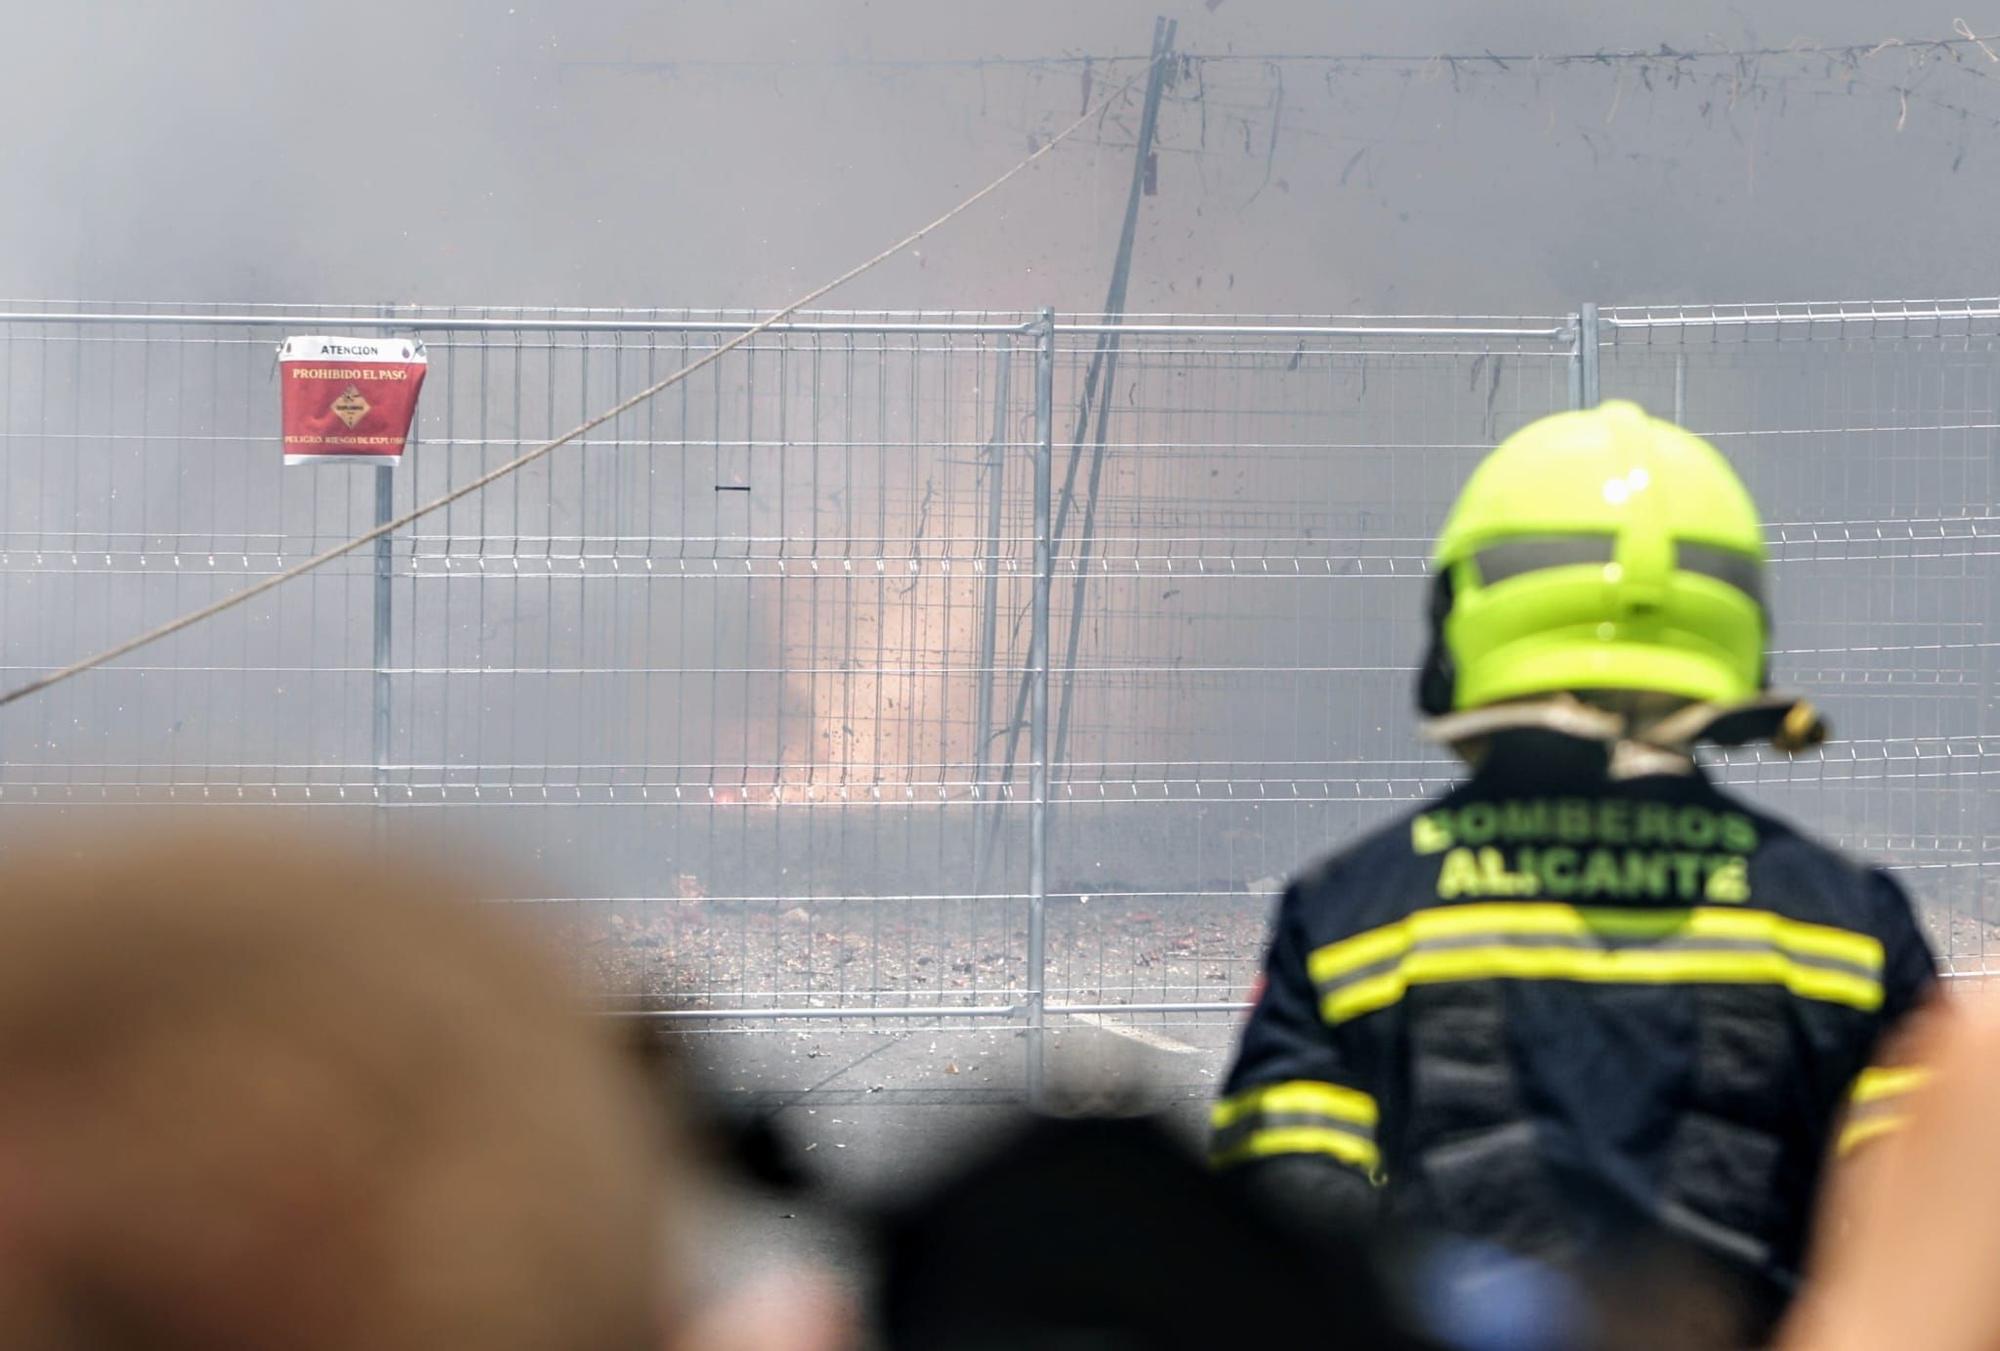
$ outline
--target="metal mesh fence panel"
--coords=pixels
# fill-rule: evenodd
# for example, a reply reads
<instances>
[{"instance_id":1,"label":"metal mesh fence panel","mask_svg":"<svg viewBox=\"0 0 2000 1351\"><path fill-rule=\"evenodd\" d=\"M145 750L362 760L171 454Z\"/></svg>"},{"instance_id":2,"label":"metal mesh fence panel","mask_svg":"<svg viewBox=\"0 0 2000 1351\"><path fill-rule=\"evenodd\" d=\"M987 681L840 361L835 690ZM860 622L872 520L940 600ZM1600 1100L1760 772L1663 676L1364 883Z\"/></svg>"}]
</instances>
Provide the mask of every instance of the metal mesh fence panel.
<instances>
[{"instance_id":1,"label":"metal mesh fence panel","mask_svg":"<svg viewBox=\"0 0 2000 1351\"><path fill-rule=\"evenodd\" d=\"M1022 998L1023 806L984 759L995 688L1019 679L1033 538L1026 459L1034 429L1032 349L1011 319L933 322L828 316L765 333L636 411L392 538L379 595L376 558L363 550L118 665L69 682L6 718L0 807L23 810L122 804L224 804L368 822L375 831L446 838L509 861L519 899L553 900L613 992L657 1007L677 996L711 1010L869 1008L1011 1009ZM0 486L0 659L14 678L55 665L264 577L376 521L376 472L394 475L388 509L403 511L495 466L713 349L748 323L726 317L319 311L284 316L78 317L9 322L0 334L7 472ZM284 332L331 325L421 332L432 364L412 447L402 467L280 466L273 348Z\"/></svg>"},{"instance_id":2,"label":"metal mesh fence panel","mask_svg":"<svg viewBox=\"0 0 2000 1351\"><path fill-rule=\"evenodd\" d=\"M1830 715L1836 739L1820 754L1795 760L1769 752L1734 756L1719 771L1763 801L1868 856L1894 865L1922 904L1936 946L1957 973L1990 974L2000 953L1994 938L1993 732L1995 580L1996 355L2000 355L2000 313L1990 301L1945 303L1641 308L1604 310L1599 337L1604 395L1636 398L1710 438L1742 473L1767 516L1775 623L1772 680L1810 693Z\"/></svg>"},{"instance_id":3,"label":"metal mesh fence panel","mask_svg":"<svg viewBox=\"0 0 2000 1351\"><path fill-rule=\"evenodd\" d=\"M1059 481L1075 483L1076 507L1058 541L1054 595L1050 998L1080 1009L1150 1008L1152 1021L1180 1024L1243 999L1255 980L1272 894L1288 872L1448 782L1452 765L1418 740L1411 710L1411 672L1422 645L1428 544L1464 474L1499 437L1567 403L1573 339L1563 319L1254 322L1237 326L1143 322L1124 331L1099 454L1097 422L1075 426L1090 362L1108 335L1083 324L1059 330Z\"/></svg>"}]
</instances>

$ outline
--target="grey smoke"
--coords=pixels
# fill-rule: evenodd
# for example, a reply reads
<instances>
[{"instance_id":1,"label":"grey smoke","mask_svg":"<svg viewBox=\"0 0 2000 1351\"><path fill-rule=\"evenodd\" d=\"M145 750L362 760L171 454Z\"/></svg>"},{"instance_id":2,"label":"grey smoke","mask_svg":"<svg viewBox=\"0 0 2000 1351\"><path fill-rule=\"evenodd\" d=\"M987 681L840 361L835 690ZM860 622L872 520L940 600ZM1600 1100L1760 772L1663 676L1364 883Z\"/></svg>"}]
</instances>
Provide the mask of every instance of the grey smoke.
<instances>
[{"instance_id":1,"label":"grey smoke","mask_svg":"<svg viewBox=\"0 0 2000 1351\"><path fill-rule=\"evenodd\" d=\"M851 263L1003 167L1082 105L1080 67L925 65L925 61L1143 53L1155 11L1179 18L1181 48L1205 53L1530 52L1805 45L1951 36L1960 9L1928 3L1653 4L1327 6L1315 0L1113 0L976 5L894 0L559 4L549 0L275 6L236 0L145 7L85 1L15 9L1 62L0 292L45 297L771 306ZM1989 290L1988 235L2000 201L1992 173L1999 67L1974 48L1929 64L1892 47L1854 66L1793 58L1688 65L1680 82L1620 67L1283 67L1247 63L1213 63L1177 89L1163 117L1159 196L1149 200L1132 292L1135 308L1242 312L1568 310L1580 300L1966 293ZM1101 296L1128 168L1129 118L1071 148L959 229L871 278L837 303L901 307L1093 307ZM1098 92L1133 67L1094 69Z\"/></svg>"}]
</instances>

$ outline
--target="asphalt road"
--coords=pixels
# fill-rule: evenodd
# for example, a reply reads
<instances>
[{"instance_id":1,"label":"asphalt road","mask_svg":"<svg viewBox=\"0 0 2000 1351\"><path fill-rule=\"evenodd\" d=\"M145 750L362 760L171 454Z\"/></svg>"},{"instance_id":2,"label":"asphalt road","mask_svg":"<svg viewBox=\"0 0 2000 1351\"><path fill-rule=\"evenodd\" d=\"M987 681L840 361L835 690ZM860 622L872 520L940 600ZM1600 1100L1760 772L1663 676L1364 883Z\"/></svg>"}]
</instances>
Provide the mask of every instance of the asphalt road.
<instances>
[{"instance_id":1,"label":"asphalt road","mask_svg":"<svg viewBox=\"0 0 2000 1351\"><path fill-rule=\"evenodd\" d=\"M711 1231L710 1258L733 1273L804 1261L858 1294L865 1288L868 1268L864 1216L922 1187L1017 1121L1026 1110L1026 1037L1019 1030L862 1030L797 1025L778 1031L697 1033L689 1039L688 1061L705 1093L768 1119L809 1181L805 1191L786 1196L741 1190ZM1058 1020L1046 1037L1044 1103L1050 1111L1159 1112L1196 1143L1235 1031L1233 1019L1213 1018L1202 1025L1072 1017Z\"/></svg>"}]
</instances>

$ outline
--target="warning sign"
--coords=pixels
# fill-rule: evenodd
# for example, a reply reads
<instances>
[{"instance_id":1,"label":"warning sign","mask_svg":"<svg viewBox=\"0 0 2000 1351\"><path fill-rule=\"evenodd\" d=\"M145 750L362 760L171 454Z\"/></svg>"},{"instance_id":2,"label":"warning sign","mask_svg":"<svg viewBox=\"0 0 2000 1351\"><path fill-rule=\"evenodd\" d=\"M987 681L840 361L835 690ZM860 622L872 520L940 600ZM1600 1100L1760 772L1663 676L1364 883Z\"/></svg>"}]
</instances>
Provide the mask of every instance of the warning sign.
<instances>
[{"instance_id":1,"label":"warning sign","mask_svg":"<svg viewBox=\"0 0 2000 1351\"><path fill-rule=\"evenodd\" d=\"M428 365L423 344L413 339L370 339L311 336L287 338L280 350L284 455L286 465L333 462L396 463L403 453Z\"/></svg>"},{"instance_id":2,"label":"warning sign","mask_svg":"<svg viewBox=\"0 0 2000 1351\"><path fill-rule=\"evenodd\" d=\"M360 392L358 386L350 385L346 391L332 403L332 408L349 429L353 429L362 417L370 410L371 406Z\"/></svg>"}]
</instances>

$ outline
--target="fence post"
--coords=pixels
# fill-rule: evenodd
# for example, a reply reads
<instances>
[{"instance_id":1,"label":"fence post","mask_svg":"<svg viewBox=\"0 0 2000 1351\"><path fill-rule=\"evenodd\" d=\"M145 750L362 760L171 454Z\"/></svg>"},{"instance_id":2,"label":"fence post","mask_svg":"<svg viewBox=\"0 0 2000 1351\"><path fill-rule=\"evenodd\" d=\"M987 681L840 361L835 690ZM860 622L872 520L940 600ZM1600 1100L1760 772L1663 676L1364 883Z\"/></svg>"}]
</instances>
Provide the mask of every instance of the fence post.
<instances>
[{"instance_id":1,"label":"fence post","mask_svg":"<svg viewBox=\"0 0 2000 1351\"><path fill-rule=\"evenodd\" d=\"M1055 312L1045 307L1036 328L1035 442L1033 483L1034 569L1029 665L1032 684L1030 708L1030 762L1029 913L1025 979L1027 1009L1025 1081L1029 1104L1039 1107L1044 1099L1047 849L1049 793L1049 736L1050 608L1054 565L1051 526L1051 488L1053 449L1053 376L1055 356Z\"/></svg>"},{"instance_id":2,"label":"fence post","mask_svg":"<svg viewBox=\"0 0 2000 1351\"><path fill-rule=\"evenodd\" d=\"M1599 354L1600 324L1597 304L1585 301L1580 308L1578 319L1578 408L1595 408L1600 401Z\"/></svg>"},{"instance_id":3,"label":"fence post","mask_svg":"<svg viewBox=\"0 0 2000 1351\"><path fill-rule=\"evenodd\" d=\"M974 744L975 763L973 841L973 889L982 894L986 889L990 832L1004 804L989 800L986 793L991 751L1000 597L1001 537L1004 526L1004 502L1012 424L1010 402L1011 374L1015 357L1014 334L1006 333L999 338L992 436L987 451L987 504L986 533L980 549L985 569L982 585Z\"/></svg>"},{"instance_id":4,"label":"fence post","mask_svg":"<svg viewBox=\"0 0 2000 1351\"><path fill-rule=\"evenodd\" d=\"M371 751L372 780L377 808L376 824L386 841L386 819L379 810L386 804L387 772L392 723L392 692L389 670L392 653L392 587L393 556L391 536L384 534L375 541L372 607L372 718ZM379 528L394 517L394 465L382 464L374 467L374 525ZM393 318L396 306L384 303L380 311L386 323ZM417 427L413 418L408 439L414 443Z\"/></svg>"},{"instance_id":5,"label":"fence post","mask_svg":"<svg viewBox=\"0 0 2000 1351\"><path fill-rule=\"evenodd\" d=\"M374 542L373 634L372 749L373 778L378 806L384 802L392 718L392 694L389 670L392 642L391 614L392 538L385 534ZM375 525L379 527L393 518L393 468L385 465L375 467Z\"/></svg>"},{"instance_id":6,"label":"fence post","mask_svg":"<svg viewBox=\"0 0 2000 1351\"><path fill-rule=\"evenodd\" d=\"M1568 407L1571 411L1583 408L1582 391L1582 327L1580 314L1570 314L1562 336L1572 344L1567 361Z\"/></svg>"}]
</instances>

